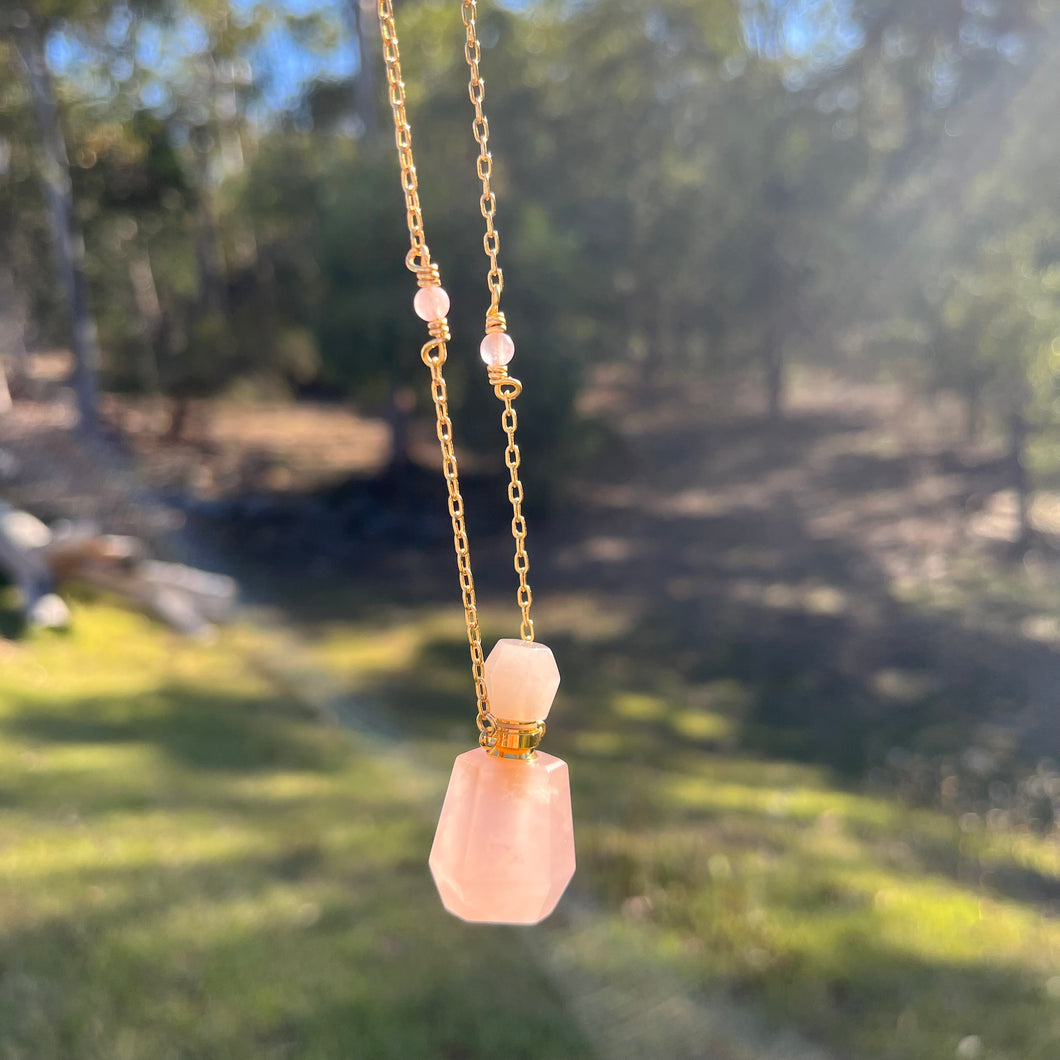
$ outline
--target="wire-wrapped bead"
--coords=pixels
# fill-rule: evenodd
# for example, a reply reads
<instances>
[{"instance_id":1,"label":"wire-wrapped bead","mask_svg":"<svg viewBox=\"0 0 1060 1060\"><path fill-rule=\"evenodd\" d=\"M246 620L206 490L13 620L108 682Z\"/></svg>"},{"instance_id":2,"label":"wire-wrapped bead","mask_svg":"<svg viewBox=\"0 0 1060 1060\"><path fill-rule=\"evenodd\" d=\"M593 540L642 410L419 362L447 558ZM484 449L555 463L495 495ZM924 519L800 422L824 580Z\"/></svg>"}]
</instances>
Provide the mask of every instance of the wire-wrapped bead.
<instances>
[{"instance_id":1,"label":"wire-wrapped bead","mask_svg":"<svg viewBox=\"0 0 1060 1060\"><path fill-rule=\"evenodd\" d=\"M507 333L498 331L486 334L480 345L480 355L484 363L488 366L508 365L514 356L515 346L513 341Z\"/></svg>"},{"instance_id":2,"label":"wire-wrapped bead","mask_svg":"<svg viewBox=\"0 0 1060 1060\"><path fill-rule=\"evenodd\" d=\"M416 314L423 320L429 322L447 317L450 307L450 297L444 288L439 286L425 286L417 290L413 303Z\"/></svg>"}]
</instances>

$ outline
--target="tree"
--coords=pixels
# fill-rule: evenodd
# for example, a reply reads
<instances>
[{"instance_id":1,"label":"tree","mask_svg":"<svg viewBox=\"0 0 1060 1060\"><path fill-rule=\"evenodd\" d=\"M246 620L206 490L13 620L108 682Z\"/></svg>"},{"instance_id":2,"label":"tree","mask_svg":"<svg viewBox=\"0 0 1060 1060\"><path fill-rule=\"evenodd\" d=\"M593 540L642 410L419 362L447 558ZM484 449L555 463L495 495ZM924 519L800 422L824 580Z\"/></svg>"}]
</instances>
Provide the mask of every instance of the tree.
<instances>
[{"instance_id":1,"label":"tree","mask_svg":"<svg viewBox=\"0 0 1060 1060\"><path fill-rule=\"evenodd\" d=\"M952 389L966 401L968 432L977 431L985 414L1004 432L1009 483L1018 498L1018 547L1023 550L1033 538L1029 512L1033 483L1028 468L1028 446L1035 436L1058 422L1056 337L1060 334L1060 234L1054 175L1060 160L1054 140L1040 134L1060 101L1052 72L1060 45L1054 33L1043 32L1025 39L1010 62L995 51L993 64L976 67L977 82L946 110L947 130L938 130L933 151L922 150L902 179L890 185L890 203L866 230L879 234L871 284L863 268L851 267L870 294L854 300L855 311L864 320L887 321L883 329L906 338L892 344L892 362L907 380L921 380L929 389Z\"/></svg>"},{"instance_id":2,"label":"tree","mask_svg":"<svg viewBox=\"0 0 1060 1060\"><path fill-rule=\"evenodd\" d=\"M45 57L44 43L49 21L32 8L21 8L8 15L5 29L11 35L20 63L36 120L40 149L40 174L48 207L48 215L57 272L66 294L70 323L70 341L74 365L73 382L82 430L91 433L96 430L96 371L100 359L94 320L90 311L85 273L85 243L75 208L68 153L52 79Z\"/></svg>"}]
</instances>

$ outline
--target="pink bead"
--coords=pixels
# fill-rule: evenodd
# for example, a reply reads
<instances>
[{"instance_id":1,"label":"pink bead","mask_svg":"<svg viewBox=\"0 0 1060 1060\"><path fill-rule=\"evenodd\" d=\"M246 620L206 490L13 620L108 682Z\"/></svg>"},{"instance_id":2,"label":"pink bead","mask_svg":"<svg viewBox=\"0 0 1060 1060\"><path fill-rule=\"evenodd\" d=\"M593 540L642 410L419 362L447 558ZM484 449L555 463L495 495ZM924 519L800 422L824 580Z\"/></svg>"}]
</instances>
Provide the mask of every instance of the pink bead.
<instances>
[{"instance_id":1,"label":"pink bead","mask_svg":"<svg viewBox=\"0 0 1060 1060\"><path fill-rule=\"evenodd\" d=\"M446 910L463 919L475 922L530 924L543 920L555 908L576 868L568 768L563 761L540 751L530 760L495 758L479 748L456 757L430 857L430 868Z\"/></svg>"},{"instance_id":2,"label":"pink bead","mask_svg":"<svg viewBox=\"0 0 1060 1060\"><path fill-rule=\"evenodd\" d=\"M497 717L508 721L527 723L546 720L560 682L560 674L551 650L542 643L506 638L498 641L485 661L484 676L491 712Z\"/></svg>"},{"instance_id":3,"label":"pink bead","mask_svg":"<svg viewBox=\"0 0 1060 1060\"><path fill-rule=\"evenodd\" d=\"M423 287L418 290L414 298L414 310L421 319L428 322L446 317L450 308L450 298L443 287Z\"/></svg>"},{"instance_id":4,"label":"pink bead","mask_svg":"<svg viewBox=\"0 0 1060 1060\"><path fill-rule=\"evenodd\" d=\"M515 348L513 340L505 332L492 332L486 334L480 345L480 355L485 364L492 366L498 366L507 365L514 356Z\"/></svg>"}]
</instances>

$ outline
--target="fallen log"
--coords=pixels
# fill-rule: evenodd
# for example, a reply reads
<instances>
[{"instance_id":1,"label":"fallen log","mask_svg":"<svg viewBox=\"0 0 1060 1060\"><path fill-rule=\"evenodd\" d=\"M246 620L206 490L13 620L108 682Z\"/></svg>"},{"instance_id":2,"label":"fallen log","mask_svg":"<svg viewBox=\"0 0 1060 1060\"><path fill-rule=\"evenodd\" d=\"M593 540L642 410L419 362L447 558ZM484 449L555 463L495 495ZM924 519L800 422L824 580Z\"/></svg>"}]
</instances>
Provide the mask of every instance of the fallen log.
<instances>
[{"instance_id":1,"label":"fallen log","mask_svg":"<svg viewBox=\"0 0 1060 1060\"><path fill-rule=\"evenodd\" d=\"M195 605L200 614L213 623L222 624L232 619L238 599L238 586L234 578L204 571L184 565L146 559L137 566L142 578L160 588L169 588L184 595Z\"/></svg>"},{"instance_id":2,"label":"fallen log","mask_svg":"<svg viewBox=\"0 0 1060 1060\"><path fill-rule=\"evenodd\" d=\"M170 586L156 584L144 577L135 567L126 569L112 563L87 560L74 570L71 580L106 593L162 622L182 634L201 638L208 637L215 627L199 610L190 596Z\"/></svg>"},{"instance_id":3,"label":"fallen log","mask_svg":"<svg viewBox=\"0 0 1060 1060\"><path fill-rule=\"evenodd\" d=\"M135 538L117 535L102 535L92 526L86 525L67 529L52 538L51 542L41 549L42 556L57 582L62 583L77 579L80 569L89 563L100 563L132 568L146 557L146 549L142 542Z\"/></svg>"},{"instance_id":4,"label":"fallen log","mask_svg":"<svg viewBox=\"0 0 1060 1060\"><path fill-rule=\"evenodd\" d=\"M69 625L70 613L55 588L77 583L103 592L187 635L199 637L210 636L215 625L232 619L239 591L233 579L182 565L149 559L145 543L134 537L102 534L92 523L65 524L55 532L33 516L4 505L0 509L0 568L20 590L28 623L56 627Z\"/></svg>"}]
</instances>

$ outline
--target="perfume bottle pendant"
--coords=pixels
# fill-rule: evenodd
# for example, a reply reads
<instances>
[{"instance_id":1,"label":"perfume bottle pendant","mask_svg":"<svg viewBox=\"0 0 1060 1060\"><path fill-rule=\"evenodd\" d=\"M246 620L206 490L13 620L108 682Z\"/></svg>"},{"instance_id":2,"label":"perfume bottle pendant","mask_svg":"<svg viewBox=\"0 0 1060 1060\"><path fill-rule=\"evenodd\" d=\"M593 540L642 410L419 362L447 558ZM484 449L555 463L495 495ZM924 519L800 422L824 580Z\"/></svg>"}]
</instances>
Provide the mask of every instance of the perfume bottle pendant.
<instances>
[{"instance_id":1,"label":"perfume bottle pendant","mask_svg":"<svg viewBox=\"0 0 1060 1060\"><path fill-rule=\"evenodd\" d=\"M498 724L483 746L456 757L430 856L430 868L445 909L466 921L519 924L534 924L551 914L575 871L575 857L568 767L562 760L535 749L560 680L551 650L536 642L500 640L485 661L485 677L491 710Z\"/></svg>"}]
</instances>

